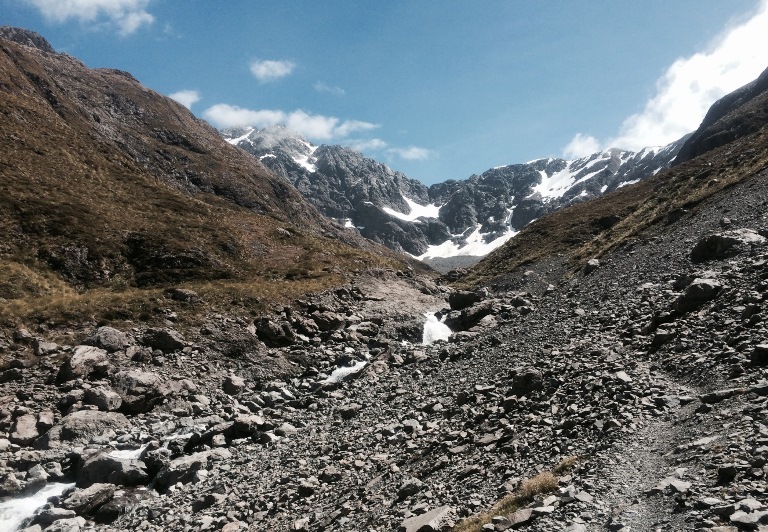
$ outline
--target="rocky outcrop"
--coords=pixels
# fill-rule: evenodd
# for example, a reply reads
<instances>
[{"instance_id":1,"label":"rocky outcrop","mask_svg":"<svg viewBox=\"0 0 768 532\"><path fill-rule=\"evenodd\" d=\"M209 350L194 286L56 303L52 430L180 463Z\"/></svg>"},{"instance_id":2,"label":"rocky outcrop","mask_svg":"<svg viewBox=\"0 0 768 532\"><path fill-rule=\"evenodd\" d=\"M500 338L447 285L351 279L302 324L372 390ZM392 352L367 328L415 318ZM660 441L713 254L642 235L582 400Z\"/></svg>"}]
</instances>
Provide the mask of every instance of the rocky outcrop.
<instances>
[{"instance_id":1,"label":"rocky outcrop","mask_svg":"<svg viewBox=\"0 0 768 532\"><path fill-rule=\"evenodd\" d=\"M768 68L757 79L723 97L711 106L699 127L683 145L674 164L678 165L751 133L755 132L762 128L768 115L765 110L765 96L768 91ZM726 120L728 114L732 115Z\"/></svg>"}]
</instances>

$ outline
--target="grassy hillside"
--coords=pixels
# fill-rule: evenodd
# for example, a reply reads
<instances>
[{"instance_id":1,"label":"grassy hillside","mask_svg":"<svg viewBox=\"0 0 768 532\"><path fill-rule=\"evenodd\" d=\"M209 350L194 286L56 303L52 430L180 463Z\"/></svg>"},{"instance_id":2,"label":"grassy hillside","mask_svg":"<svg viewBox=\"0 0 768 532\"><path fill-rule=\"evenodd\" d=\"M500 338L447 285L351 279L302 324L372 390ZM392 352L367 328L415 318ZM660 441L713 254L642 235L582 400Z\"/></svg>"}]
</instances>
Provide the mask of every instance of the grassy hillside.
<instances>
[{"instance_id":1,"label":"grassy hillside","mask_svg":"<svg viewBox=\"0 0 768 532\"><path fill-rule=\"evenodd\" d=\"M126 72L90 69L69 55L53 53L0 38L0 234L0 312L6 323L22 321L34 314L40 321L73 308L73 319L87 311L105 317L117 309L127 316L153 298L154 291L181 284L210 292L210 300L224 299L241 290L260 301L277 301L311 289L339 284L349 272L372 267L406 268L394 254L359 238L323 218L287 182L267 171L253 158L224 142L216 131L179 104L145 88Z\"/></svg>"}]
</instances>

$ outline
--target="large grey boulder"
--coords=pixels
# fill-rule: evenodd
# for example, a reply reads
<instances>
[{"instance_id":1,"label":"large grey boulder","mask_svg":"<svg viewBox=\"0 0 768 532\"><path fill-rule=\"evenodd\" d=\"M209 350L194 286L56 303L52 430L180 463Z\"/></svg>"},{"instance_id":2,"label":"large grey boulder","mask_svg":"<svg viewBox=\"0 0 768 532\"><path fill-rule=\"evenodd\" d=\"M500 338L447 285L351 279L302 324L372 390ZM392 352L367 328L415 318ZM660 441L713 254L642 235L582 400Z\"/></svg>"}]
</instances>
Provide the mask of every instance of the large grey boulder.
<instances>
[{"instance_id":1,"label":"large grey boulder","mask_svg":"<svg viewBox=\"0 0 768 532\"><path fill-rule=\"evenodd\" d=\"M456 291L449 294L448 301L451 310L461 310L480 302L482 300L482 296L479 292L465 291Z\"/></svg>"},{"instance_id":2,"label":"large grey boulder","mask_svg":"<svg viewBox=\"0 0 768 532\"><path fill-rule=\"evenodd\" d=\"M109 501L113 498L116 488L114 485L106 483L93 484L86 488L79 488L65 495L59 504L63 508L72 510L81 515L90 514Z\"/></svg>"},{"instance_id":3,"label":"large grey boulder","mask_svg":"<svg viewBox=\"0 0 768 532\"><path fill-rule=\"evenodd\" d=\"M713 279L697 278L689 285L681 295L677 298L673 304L674 309L680 312L688 312L698 308L707 302L715 299L723 288L722 284Z\"/></svg>"},{"instance_id":4,"label":"large grey boulder","mask_svg":"<svg viewBox=\"0 0 768 532\"><path fill-rule=\"evenodd\" d=\"M84 340L84 344L101 348L111 353L125 349L130 345L130 339L128 335L114 328L106 326L97 328L96 332Z\"/></svg>"},{"instance_id":5,"label":"large grey boulder","mask_svg":"<svg viewBox=\"0 0 768 532\"><path fill-rule=\"evenodd\" d=\"M108 356L106 350L93 346L85 345L81 345L76 347L71 358L62 365L57 376L57 382L64 382L78 378L89 379L102 378L108 374L110 365Z\"/></svg>"},{"instance_id":6,"label":"large grey boulder","mask_svg":"<svg viewBox=\"0 0 768 532\"><path fill-rule=\"evenodd\" d=\"M451 516L454 510L449 506L441 506L423 514L409 518L404 520L399 528L400 532L438 532L451 523Z\"/></svg>"},{"instance_id":7,"label":"large grey boulder","mask_svg":"<svg viewBox=\"0 0 768 532\"><path fill-rule=\"evenodd\" d=\"M162 469L158 474L156 478L157 485L162 488L166 488L180 482L185 483L193 482L196 478L196 472L203 470L208 470L210 466L213 462L229 459L232 455L227 449L217 448L212 450L195 453L191 455L184 455L173 460Z\"/></svg>"},{"instance_id":8,"label":"large grey boulder","mask_svg":"<svg viewBox=\"0 0 768 532\"><path fill-rule=\"evenodd\" d=\"M119 394L107 388L98 387L85 390L84 394L84 398L87 404L96 406L99 410L106 411L116 411L122 406L122 399Z\"/></svg>"},{"instance_id":9,"label":"large grey boulder","mask_svg":"<svg viewBox=\"0 0 768 532\"><path fill-rule=\"evenodd\" d=\"M296 335L290 323L286 321L276 321L264 317L254 322L256 334L259 339L267 345L275 347L286 346L290 345L296 342Z\"/></svg>"},{"instance_id":10,"label":"large grey boulder","mask_svg":"<svg viewBox=\"0 0 768 532\"><path fill-rule=\"evenodd\" d=\"M131 428L130 422L124 415L113 412L104 412L96 410L81 410L67 415L57 424L35 442L35 449L54 449L64 446L68 447L96 442L105 443L119 435L128 432Z\"/></svg>"},{"instance_id":11,"label":"large grey boulder","mask_svg":"<svg viewBox=\"0 0 768 532\"><path fill-rule=\"evenodd\" d=\"M171 393L171 388L155 373L138 370L130 370L117 372L113 378L113 388L120 396L122 400L121 411L130 414L136 414L149 412L167 396Z\"/></svg>"},{"instance_id":12,"label":"large grey boulder","mask_svg":"<svg viewBox=\"0 0 768 532\"><path fill-rule=\"evenodd\" d=\"M698 241L691 252L691 259L694 263L727 258L749 250L752 247L763 246L766 242L766 238L751 229L742 228L735 230L712 234L705 237Z\"/></svg>"},{"instance_id":13,"label":"large grey boulder","mask_svg":"<svg viewBox=\"0 0 768 532\"><path fill-rule=\"evenodd\" d=\"M104 451L97 451L84 458L80 464L77 479L77 487L87 487L93 484L106 481L111 484L126 486L132 486L148 483L149 477L146 466L141 460L115 457Z\"/></svg>"},{"instance_id":14,"label":"large grey boulder","mask_svg":"<svg viewBox=\"0 0 768 532\"><path fill-rule=\"evenodd\" d=\"M34 442L39 436L37 425L37 416L30 414L25 414L15 419L11 427L9 438L10 442L23 446L27 446Z\"/></svg>"},{"instance_id":15,"label":"large grey boulder","mask_svg":"<svg viewBox=\"0 0 768 532\"><path fill-rule=\"evenodd\" d=\"M518 368L512 380L511 393L519 397L526 396L532 392L539 391L544 388L544 379L541 371L534 368Z\"/></svg>"},{"instance_id":16,"label":"large grey boulder","mask_svg":"<svg viewBox=\"0 0 768 532\"><path fill-rule=\"evenodd\" d=\"M141 340L142 345L163 351L164 353L168 353L183 349L186 345L184 338L180 333L172 329L162 328L149 328L143 334Z\"/></svg>"}]
</instances>

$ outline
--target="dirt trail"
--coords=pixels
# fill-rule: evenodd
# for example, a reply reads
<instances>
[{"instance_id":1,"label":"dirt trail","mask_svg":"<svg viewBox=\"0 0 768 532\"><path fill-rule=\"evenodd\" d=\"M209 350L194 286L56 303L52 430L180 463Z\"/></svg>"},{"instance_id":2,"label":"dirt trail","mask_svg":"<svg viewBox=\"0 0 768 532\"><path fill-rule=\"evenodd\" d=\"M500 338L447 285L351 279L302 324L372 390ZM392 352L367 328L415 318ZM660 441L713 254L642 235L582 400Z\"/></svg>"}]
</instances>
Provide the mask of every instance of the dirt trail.
<instances>
[{"instance_id":1,"label":"dirt trail","mask_svg":"<svg viewBox=\"0 0 768 532\"><path fill-rule=\"evenodd\" d=\"M698 402L693 402L677 408L665 416L651 419L632 436L625 446L612 449L597 457L596 463L602 489L596 494L596 506L603 508L604 516L595 520L587 529L591 531L616 530L651 531L676 531L688 528L683 514L673 512L676 505L674 498L658 493L650 494L652 490L673 477L683 482L687 481L692 472L677 466L673 454L681 442L690 442L702 436L701 432L706 428L691 422ZM695 397L699 393L694 389L678 383L669 376L657 373L657 384L674 397Z\"/></svg>"}]
</instances>

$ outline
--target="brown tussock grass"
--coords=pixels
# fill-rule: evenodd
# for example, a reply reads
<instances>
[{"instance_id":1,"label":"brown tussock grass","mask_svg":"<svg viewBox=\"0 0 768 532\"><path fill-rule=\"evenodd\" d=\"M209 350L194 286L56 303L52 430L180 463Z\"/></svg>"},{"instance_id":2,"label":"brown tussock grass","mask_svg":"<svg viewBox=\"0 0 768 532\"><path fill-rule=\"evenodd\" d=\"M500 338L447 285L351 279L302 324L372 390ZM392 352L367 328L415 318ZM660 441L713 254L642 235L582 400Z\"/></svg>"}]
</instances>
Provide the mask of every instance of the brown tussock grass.
<instances>
[{"instance_id":1,"label":"brown tussock grass","mask_svg":"<svg viewBox=\"0 0 768 532\"><path fill-rule=\"evenodd\" d=\"M523 480L520 485L514 492L509 494L496 503L490 511L484 512L461 521L452 531L457 532L479 532L485 524L490 523L493 517L499 515L508 515L527 505L538 495L553 492L558 486L557 478L552 471L543 471L528 479Z\"/></svg>"}]
</instances>

